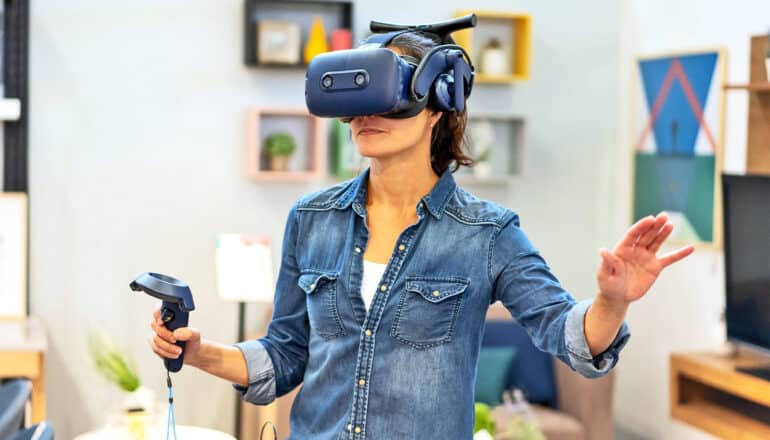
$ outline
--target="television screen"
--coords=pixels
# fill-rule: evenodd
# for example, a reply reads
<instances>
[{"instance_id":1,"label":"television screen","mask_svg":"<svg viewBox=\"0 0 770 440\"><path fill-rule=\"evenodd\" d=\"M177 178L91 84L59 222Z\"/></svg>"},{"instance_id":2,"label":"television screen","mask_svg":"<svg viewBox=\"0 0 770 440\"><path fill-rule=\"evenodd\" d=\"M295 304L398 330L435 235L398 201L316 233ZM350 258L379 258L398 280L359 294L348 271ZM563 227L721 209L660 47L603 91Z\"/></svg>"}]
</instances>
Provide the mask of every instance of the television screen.
<instances>
[{"instance_id":1,"label":"television screen","mask_svg":"<svg viewBox=\"0 0 770 440\"><path fill-rule=\"evenodd\" d=\"M770 176L734 175L723 175L726 303L727 338L770 350Z\"/></svg>"}]
</instances>

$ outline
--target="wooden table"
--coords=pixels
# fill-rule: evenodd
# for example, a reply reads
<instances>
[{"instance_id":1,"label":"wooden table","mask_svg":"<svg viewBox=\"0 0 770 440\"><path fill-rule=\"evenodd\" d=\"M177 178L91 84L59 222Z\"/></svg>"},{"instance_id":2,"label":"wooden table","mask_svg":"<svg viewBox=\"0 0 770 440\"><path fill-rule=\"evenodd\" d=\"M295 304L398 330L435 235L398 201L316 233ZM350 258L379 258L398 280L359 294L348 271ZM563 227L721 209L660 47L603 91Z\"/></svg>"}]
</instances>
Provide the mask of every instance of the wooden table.
<instances>
[{"instance_id":1,"label":"wooden table","mask_svg":"<svg viewBox=\"0 0 770 440\"><path fill-rule=\"evenodd\" d=\"M723 354L706 352L684 353L675 353L670 355L670 402L671 414L674 419L687 423L724 439L765 440L770 438L770 381L739 371L740 367L770 367L770 357L756 354L747 350L742 349L732 353Z\"/></svg>"},{"instance_id":2,"label":"wooden table","mask_svg":"<svg viewBox=\"0 0 770 440\"><path fill-rule=\"evenodd\" d=\"M44 328L40 320L35 317L20 320L0 321L0 378L26 378L32 381L32 394L31 398L32 414L32 423L38 423L46 419L45 377L44 370L45 353L47 349L47 341Z\"/></svg>"}]
</instances>

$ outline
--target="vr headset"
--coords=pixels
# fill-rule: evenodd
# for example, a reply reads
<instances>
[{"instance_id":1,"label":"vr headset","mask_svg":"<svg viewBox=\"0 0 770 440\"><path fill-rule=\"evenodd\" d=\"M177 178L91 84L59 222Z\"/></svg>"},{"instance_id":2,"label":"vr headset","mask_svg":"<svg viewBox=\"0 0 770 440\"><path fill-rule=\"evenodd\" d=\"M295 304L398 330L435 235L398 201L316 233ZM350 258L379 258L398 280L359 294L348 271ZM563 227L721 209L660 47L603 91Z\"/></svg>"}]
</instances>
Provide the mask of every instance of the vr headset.
<instances>
[{"instance_id":1,"label":"vr headset","mask_svg":"<svg viewBox=\"0 0 770 440\"><path fill-rule=\"evenodd\" d=\"M378 115L390 118L408 118L416 115L426 107L431 95L441 111L463 111L466 98L470 96L474 78L474 68L468 53L454 42L450 34L455 31L476 26L476 15L472 14L457 19L426 25L398 25L371 21L370 28L374 34L368 38L356 49L335 51L319 55L312 59L308 67L305 80L305 91L306 103L310 113L322 117L334 117L349 121L354 116ZM386 47L398 36L405 33L418 33L438 43L419 62L411 56L397 54Z\"/></svg>"}]
</instances>

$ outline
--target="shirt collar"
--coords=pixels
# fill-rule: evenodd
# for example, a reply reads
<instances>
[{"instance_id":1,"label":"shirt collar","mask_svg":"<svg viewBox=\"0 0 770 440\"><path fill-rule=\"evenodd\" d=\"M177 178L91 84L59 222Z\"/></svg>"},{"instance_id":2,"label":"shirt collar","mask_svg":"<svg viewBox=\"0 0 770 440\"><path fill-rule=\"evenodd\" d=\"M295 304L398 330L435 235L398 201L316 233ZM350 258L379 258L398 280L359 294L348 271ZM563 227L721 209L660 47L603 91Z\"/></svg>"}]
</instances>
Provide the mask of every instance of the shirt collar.
<instances>
[{"instance_id":1,"label":"shirt collar","mask_svg":"<svg viewBox=\"0 0 770 440\"><path fill-rule=\"evenodd\" d=\"M439 220L450 197L457 186L451 170L447 167L441 175L430 192L421 198L430 213ZM360 206L364 206L366 201L368 177L370 171L370 167L368 167L354 179L352 184L346 189L333 205L338 208L343 209L348 208L351 204L356 203Z\"/></svg>"}]
</instances>

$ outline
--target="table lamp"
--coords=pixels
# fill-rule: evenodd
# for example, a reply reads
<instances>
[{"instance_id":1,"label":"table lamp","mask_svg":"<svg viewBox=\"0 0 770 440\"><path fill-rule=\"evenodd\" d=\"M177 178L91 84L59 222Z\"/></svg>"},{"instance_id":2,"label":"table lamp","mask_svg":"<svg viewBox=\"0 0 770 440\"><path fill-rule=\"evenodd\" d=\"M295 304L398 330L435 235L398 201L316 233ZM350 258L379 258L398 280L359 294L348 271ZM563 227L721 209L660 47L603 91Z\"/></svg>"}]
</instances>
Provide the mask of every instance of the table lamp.
<instances>
[{"instance_id":1,"label":"table lamp","mask_svg":"<svg viewBox=\"0 0 770 440\"><path fill-rule=\"evenodd\" d=\"M264 235L220 234L217 241L216 252L216 265L217 295L221 301L238 302L238 342L245 340L245 307L247 302L265 304L272 306L275 286L271 251L269 238ZM237 437L241 438L241 411L240 398L236 398L236 427ZM268 306L267 323L270 319L271 309Z\"/></svg>"}]
</instances>

